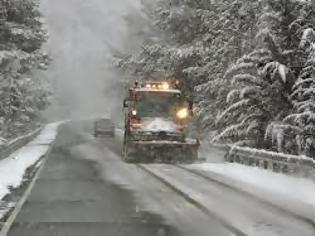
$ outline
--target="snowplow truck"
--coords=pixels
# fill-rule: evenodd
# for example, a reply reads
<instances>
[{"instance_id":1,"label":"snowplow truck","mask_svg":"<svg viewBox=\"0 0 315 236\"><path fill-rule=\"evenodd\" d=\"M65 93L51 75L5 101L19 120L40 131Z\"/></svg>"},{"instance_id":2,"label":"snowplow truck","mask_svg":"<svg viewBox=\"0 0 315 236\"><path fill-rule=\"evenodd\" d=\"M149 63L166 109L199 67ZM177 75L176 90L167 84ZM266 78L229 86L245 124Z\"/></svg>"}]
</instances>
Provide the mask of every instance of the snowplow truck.
<instances>
[{"instance_id":1,"label":"snowplow truck","mask_svg":"<svg viewBox=\"0 0 315 236\"><path fill-rule=\"evenodd\" d=\"M186 137L187 131L192 119L193 114L192 109L192 102L189 102L182 94L177 82L163 81L165 82L148 82L140 84L136 82L134 86L129 91L128 97L124 100L125 116L125 128L123 146L123 158L125 162L140 163L150 163L155 162L172 163L181 162L183 163L192 162L198 159L198 155L199 143L198 139L191 139Z\"/></svg>"}]
</instances>

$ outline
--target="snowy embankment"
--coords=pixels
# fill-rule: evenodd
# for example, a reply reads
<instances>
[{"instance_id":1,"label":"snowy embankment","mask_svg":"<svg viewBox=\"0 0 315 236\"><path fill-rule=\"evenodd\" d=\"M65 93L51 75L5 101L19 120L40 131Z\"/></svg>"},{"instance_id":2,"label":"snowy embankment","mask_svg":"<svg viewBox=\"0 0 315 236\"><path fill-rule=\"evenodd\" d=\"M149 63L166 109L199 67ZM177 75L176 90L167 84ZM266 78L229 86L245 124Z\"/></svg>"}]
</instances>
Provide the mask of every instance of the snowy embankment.
<instances>
[{"instance_id":1,"label":"snowy embankment","mask_svg":"<svg viewBox=\"0 0 315 236\"><path fill-rule=\"evenodd\" d=\"M294 177L276 173L256 167L250 167L234 163L204 163L202 164L195 164L188 167L198 171L199 171L216 180L224 183L230 186L249 193L258 198L267 201L304 217L314 220L315 218L315 183L310 179Z\"/></svg>"},{"instance_id":2,"label":"snowy embankment","mask_svg":"<svg viewBox=\"0 0 315 236\"><path fill-rule=\"evenodd\" d=\"M61 123L53 123L46 126L36 138L23 147L13 153L7 158L0 161L0 202L6 195L10 193L10 189L18 188L23 182L23 178L28 167L33 165L42 157L47 153L52 143L55 139L57 134L57 130L60 124ZM6 209L0 209L0 219L6 213Z\"/></svg>"}]
</instances>

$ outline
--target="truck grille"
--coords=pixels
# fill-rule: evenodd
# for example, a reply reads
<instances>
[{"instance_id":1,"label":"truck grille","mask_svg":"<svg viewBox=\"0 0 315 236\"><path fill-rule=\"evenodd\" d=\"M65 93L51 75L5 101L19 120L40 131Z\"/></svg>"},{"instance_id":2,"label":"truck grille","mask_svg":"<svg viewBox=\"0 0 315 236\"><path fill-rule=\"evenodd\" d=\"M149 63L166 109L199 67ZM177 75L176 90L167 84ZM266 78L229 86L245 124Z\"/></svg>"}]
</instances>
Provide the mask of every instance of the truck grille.
<instances>
[{"instance_id":1,"label":"truck grille","mask_svg":"<svg viewBox=\"0 0 315 236\"><path fill-rule=\"evenodd\" d=\"M182 135L178 133L162 131L158 132L136 132L131 134L131 139L134 141L171 141L175 142L175 141L179 142L183 142L185 139L184 135Z\"/></svg>"}]
</instances>

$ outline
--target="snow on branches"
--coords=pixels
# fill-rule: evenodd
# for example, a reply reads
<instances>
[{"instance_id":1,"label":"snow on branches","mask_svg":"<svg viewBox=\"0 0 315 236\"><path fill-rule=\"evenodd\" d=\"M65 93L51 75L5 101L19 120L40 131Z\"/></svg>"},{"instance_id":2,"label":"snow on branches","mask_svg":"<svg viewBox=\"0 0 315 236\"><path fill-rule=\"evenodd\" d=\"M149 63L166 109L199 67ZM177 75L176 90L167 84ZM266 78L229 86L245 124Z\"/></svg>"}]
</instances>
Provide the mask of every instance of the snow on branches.
<instances>
[{"instance_id":1,"label":"snow on branches","mask_svg":"<svg viewBox=\"0 0 315 236\"><path fill-rule=\"evenodd\" d=\"M261 50L261 61L259 58L259 52L257 51L243 57L227 71L225 79L231 83L233 89L227 94L227 107L217 118L218 125L222 130L216 139L220 139L229 142L249 141L241 143L250 143L256 147L262 145L265 132L269 120L277 119L280 109L289 105L283 83L283 77L286 77L286 74L283 75L279 65L275 64L265 63L265 53ZM269 76L276 74L279 76ZM230 133L232 129L234 132Z\"/></svg>"},{"instance_id":2,"label":"snow on branches","mask_svg":"<svg viewBox=\"0 0 315 236\"><path fill-rule=\"evenodd\" d=\"M227 92L225 109L217 118L218 127L220 131L216 139L234 143L249 143L241 140L249 141L256 147L275 149L282 152L299 153L314 155L314 121L315 87L314 74L315 56L314 41L315 37L313 26L310 28L310 23L315 24L312 12L314 13L314 6L308 2L288 1L282 6L280 0L266 3L263 11L257 22L259 29L256 33L257 45L260 49L242 57L226 71L225 78L231 89Z\"/></svg>"},{"instance_id":3,"label":"snow on branches","mask_svg":"<svg viewBox=\"0 0 315 236\"><path fill-rule=\"evenodd\" d=\"M27 0L23 1L17 0L2 0L0 3L0 94L0 136L8 137L18 135L18 132L22 132L25 128L38 120L40 111L46 107L48 93L42 86L42 82L35 76L34 71L41 69L46 69L50 59L47 55L40 52L41 47L46 38L46 34L42 27L42 20L38 8L38 0Z\"/></svg>"}]
</instances>

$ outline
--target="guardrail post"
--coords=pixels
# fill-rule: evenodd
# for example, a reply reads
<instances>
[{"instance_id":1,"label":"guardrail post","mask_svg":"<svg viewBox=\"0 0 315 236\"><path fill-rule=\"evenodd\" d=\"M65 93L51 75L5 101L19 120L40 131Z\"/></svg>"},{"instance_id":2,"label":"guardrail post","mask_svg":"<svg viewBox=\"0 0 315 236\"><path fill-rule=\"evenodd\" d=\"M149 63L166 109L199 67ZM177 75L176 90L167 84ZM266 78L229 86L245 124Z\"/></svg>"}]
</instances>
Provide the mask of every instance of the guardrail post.
<instances>
[{"instance_id":1,"label":"guardrail post","mask_svg":"<svg viewBox=\"0 0 315 236\"><path fill-rule=\"evenodd\" d=\"M225 153L224 158L225 161L229 162L229 153L227 153L229 152Z\"/></svg>"},{"instance_id":2,"label":"guardrail post","mask_svg":"<svg viewBox=\"0 0 315 236\"><path fill-rule=\"evenodd\" d=\"M231 161L232 159L232 155L228 154L225 155L225 160L228 162L233 162Z\"/></svg>"},{"instance_id":3,"label":"guardrail post","mask_svg":"<svg viewBox=\"0 0 315 236\"><path fill-rule=\"evenodd\" d=\"M249 157L248 160L248 165L250 166L254 166L255 162L255 160Z\"/></svg>"},{"instance_id":4,"label":"guardrail post","mask_svg":"<svg viewBox=\"0 0 315 236\"><path fill-rule=\"evenodd\" d=\"M289 164L288 165L288 172L286 173L290 174L294 174L298 171L295 169L297 169L295 165Z\"/></svg>"},{"instance_id":5,"label":"guardrail post","mask_svg":"<svg viewBox=\"0 0 315 236\"><path fill-rule=\"evenodd\" d=\"M284 163L282 165L281 172L284 173L288 173L288 165Z\"/></svg>"},{"instance_id":6,"label":"guardrail post","mask_svg":"<svg viewBox=\"0 0 315 236\"><path fill-rule=\"evenodd\" d=\"M235 161L236 163L240 163L241 160L239 156L237 155L236 154Z\"/></svg>"},{"instance_id":7,"label":"guardrail post","mask_svg":"<svg viewBox=\"0 0 315 236\"><path fill-rule=\"evenodd\" d=\"M272 164L273 167L272 168L274 172L278 173L280 170L280 165L278 163L274 162Z\"/></svg>"},{"instance_id":8,"label":"guardrail post","mask_svg":"<svg viewBox=\"0 0 315 236\"><path fill-rule=\"evenodd\" d=\"M241 160L243 164L248 166L248 158L246 156L242 156L241 159Z\"/></svg>"},{"instance_id":9,"label":"guardrail post","mask_svg":"<svg viewBox=\"0 0 315 236\"><path fill-rule=\"evenodd\" d=\"M269 164L267 160L263 160L263 168L267 170L269 169Z\"/></svg>"}]
</instances>

